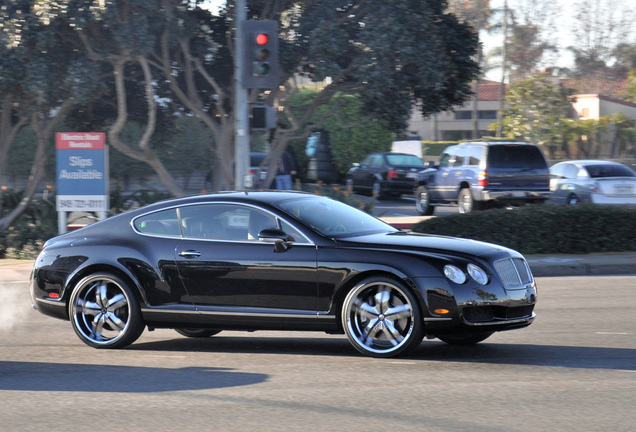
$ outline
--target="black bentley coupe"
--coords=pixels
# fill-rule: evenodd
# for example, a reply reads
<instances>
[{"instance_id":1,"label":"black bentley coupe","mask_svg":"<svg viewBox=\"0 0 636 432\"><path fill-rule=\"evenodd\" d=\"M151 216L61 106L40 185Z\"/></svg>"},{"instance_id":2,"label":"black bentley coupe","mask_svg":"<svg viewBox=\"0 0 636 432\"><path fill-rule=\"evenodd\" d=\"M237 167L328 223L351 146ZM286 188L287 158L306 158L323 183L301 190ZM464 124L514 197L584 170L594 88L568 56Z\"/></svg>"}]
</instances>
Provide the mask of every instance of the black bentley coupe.
<instances>
[{"instance_id":1,"label":"black bentley coupe","mask_svg":"<svg viewBox=\"0 0 636 432\"><path fill-rule=\"evenodd\" d=\"M353 207L330 198L298 192L252 191L209 194L168 200L119 215L49 240L35 262L30 288L34 308L47 315L69 321L82 342L96 348L122 348L134 342L148 328L172 328L186 337L208 337L225 330L303 330L345 334L358 352L375 357L389 357L413 351L425 336L453 344L477 344L495 332L526 327L535 319L536 285L525 258L517 252L498 245L463 239L403 232Z\"/></svg>"}]
</instances>

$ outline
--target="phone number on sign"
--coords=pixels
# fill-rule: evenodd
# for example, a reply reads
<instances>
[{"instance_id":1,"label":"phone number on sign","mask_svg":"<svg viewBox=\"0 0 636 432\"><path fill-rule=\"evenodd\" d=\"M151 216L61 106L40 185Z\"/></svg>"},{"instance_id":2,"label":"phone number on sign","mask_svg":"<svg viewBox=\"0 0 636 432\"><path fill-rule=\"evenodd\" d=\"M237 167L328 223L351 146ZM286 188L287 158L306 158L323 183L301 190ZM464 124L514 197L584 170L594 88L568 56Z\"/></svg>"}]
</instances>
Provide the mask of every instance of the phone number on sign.
<instances>
[{"instance_id":1,"label":"phone number on sign","mask_svg":"<svg viewBox=\"0 0 636 432\"><path fill-rule=\"evenodd\" d=\"M106 203L105 199L66 199L60 198L57 203L58 211L75 211L79 210L90 211L101 211L106 210Z\"/></svg>"}]
</instances>

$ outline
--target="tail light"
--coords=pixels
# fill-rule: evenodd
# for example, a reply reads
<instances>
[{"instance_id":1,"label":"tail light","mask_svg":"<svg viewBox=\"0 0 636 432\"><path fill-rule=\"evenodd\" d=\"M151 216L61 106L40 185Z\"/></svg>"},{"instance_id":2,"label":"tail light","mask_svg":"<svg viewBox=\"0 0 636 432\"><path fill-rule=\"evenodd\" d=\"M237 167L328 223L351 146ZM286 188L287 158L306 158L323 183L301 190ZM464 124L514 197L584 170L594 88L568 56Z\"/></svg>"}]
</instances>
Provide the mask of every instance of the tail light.
<instances>
[{"instance_id":1,"label":"tail light","mask_svg":"<svg viewBox=\"0 0 636 432\"><path fill-rule=\"evenodd\" d=\"M591 185L590 183L589 189L591 193L599 193L600 191L600 190L597 183L592 183Z\"/></svg>"},{"instance_id":2,"label":"tail light","mask_svg":"<svg viewBox=\"0 0 636 432\"><path fill-rule=\"evenodd\" d=\"M387 178L391 179L393 178L397 178L398 176L397 170L393 169L390 169L387 174Z\"/></svg>"},{"instance_id":3,"label":"tail light","mask_svg":"<svg viewBox=\"0 0 636 432\"><path fill-rule=\"evenodd\" d=\"M481 171L478 176L478 185L481 186L487 186L489 185L488 174L486 171Z\"/></svg>"}]
</instances>

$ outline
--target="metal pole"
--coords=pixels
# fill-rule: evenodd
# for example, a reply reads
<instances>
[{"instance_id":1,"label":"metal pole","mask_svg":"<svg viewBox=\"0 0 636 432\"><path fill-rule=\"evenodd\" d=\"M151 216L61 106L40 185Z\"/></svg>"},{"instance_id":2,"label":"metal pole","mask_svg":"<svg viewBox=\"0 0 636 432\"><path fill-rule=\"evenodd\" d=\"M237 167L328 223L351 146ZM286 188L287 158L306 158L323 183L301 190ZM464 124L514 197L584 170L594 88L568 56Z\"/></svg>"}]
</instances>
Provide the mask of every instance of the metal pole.
<instances>
[{"instance_id":1,"label":"metal pole","mask_svg":"<svg viewBox=\"0 0 636 432\"><path fill-rule=\"evenodd\" d=\"M248 91L243 84L243 61L245 53L242 27L247 18L246 7L246 0L236 0L236 39L234 65L235 91L235 189L240 190L245 189L245 182L249 172L250 131L249 126L248 95Z\"/></svg>"}]
</instances>

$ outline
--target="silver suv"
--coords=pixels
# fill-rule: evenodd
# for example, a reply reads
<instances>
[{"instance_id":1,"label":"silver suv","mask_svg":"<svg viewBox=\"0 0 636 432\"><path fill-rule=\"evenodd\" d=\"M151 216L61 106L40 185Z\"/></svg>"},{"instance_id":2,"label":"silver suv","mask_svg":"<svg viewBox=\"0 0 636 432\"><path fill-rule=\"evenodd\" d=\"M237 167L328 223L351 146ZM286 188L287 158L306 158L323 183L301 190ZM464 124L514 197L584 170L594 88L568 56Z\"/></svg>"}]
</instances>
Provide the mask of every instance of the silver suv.
<instances>
[{"instance_id":1,"label":"silver suv","mask_svg":"<svg viewBox=\"0 0 636 432\"><path fill-rule=\"evenodd\" d=\"M458 205L460 214L495 206L522 205L528 203L542 203L550 197L549 170L546 159L538 146L522 142L469 142L451 146L445 149L440 158L439 164L420 171L415 194L416 208L421 215L432 215L436 206Z\"/></svg>"}]
</instances>

